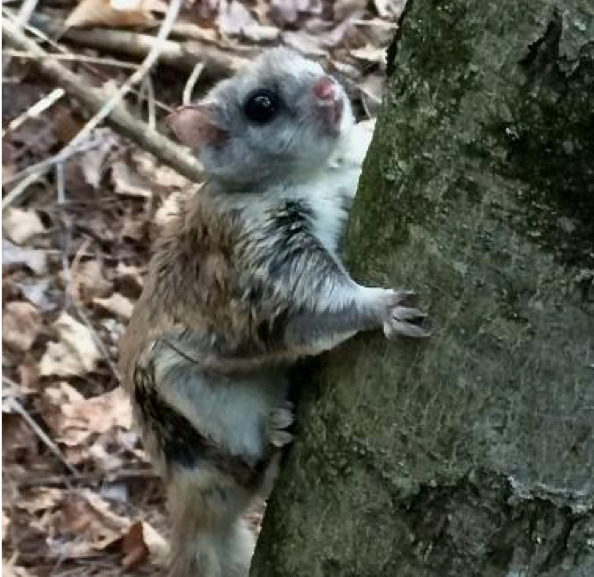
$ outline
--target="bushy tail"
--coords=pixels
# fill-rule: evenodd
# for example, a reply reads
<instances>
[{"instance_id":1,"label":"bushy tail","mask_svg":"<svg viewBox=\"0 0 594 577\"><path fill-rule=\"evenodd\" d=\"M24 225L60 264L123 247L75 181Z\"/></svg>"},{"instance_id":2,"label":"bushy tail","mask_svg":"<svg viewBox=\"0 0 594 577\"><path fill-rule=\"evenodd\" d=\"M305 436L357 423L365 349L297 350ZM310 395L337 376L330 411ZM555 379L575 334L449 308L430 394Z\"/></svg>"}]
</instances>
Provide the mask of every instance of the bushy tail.
<instances>
[{"instance_id":1,"label":"bushy tail","mask_svg":"<svg viewBox=\"0 0 594 577\"><path fill-rule=\"evenodd\" d=\"M234 525L216 532L199 532L185 542L178 539L172 545L172 555L170 577L247 577L251 558L254 547L254 537L242 519L238 520Z\"/></svg>"},{"instance_id":2,"label":"bushy tail","mask_svg":"<svg viewBox=\"0 0 594 577\"><path fill-rule=\"evenodd\" d=\"M168 577L247 577L255 543L255 537L242 516L249 503L249 499L238 499L239 495L219 486L214 492L212 486L208 490L193 483L189 486L183 483L176 482L169 486L170 501L174 523L174 529L171 542L171 565Z\"/></svg>"}]
</instances>

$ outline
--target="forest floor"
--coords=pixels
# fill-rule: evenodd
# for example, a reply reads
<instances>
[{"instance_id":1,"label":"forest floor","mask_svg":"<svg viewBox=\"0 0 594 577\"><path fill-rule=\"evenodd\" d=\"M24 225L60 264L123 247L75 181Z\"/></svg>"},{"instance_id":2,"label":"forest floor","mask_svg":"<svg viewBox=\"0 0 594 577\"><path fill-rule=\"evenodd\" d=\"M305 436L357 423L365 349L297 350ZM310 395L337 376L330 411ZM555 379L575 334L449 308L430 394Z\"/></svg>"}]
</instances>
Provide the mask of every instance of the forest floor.
<instances>
[{"instance_id":1,"label":"forest floor","mask_svg":"<svg viewBox=\"0 0 594 577\"><path fill-rule=\"evenodd\" d=\"M65 576L159 575L168 532L162 484L152 471L131 422L129 404L118 386L117 343L140 293L163 202L170 194L189 189L190 182L102 123L67 154L60 154L93 116L36 70L30 55L3 42L3 238L2 242L3 290L3 438L3 571L5 576ZM269 45L285 43L321 61L345 84L359 116L374 115L381 101L386 47L392 38L404 0L251 0L185 0L168 44L208 51L216 57L206 62L192 92L196 98L218 78ZM138 68L140 35L155 35L168 4L161 0L53 0L38 2L3 1L3 18L12 21L22 9L26 33L90 86L118 87ZM180 104L195 64L179 56L152 68L125 103L137 117L160 128L163 117ZM94 36L80 32L91 26Z\"/></svg>"}]
</instances>

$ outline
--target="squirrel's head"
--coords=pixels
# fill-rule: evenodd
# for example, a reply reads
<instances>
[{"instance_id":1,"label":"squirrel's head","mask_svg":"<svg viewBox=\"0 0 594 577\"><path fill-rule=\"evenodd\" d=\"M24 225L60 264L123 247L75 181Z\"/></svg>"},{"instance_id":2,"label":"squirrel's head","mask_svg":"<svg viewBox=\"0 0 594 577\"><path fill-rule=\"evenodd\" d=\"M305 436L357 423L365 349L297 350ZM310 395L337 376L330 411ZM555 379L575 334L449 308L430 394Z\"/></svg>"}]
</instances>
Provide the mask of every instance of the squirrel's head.
<instances>
[{"instance_id":1,"label":"squirrel's head","mask_svg":"<svg viewBox=\"0 0 594 577\"><path fill-rule=\"evenodd\" d=\"M320 65L287 48L274 48L264 53L246 70L216 85L203 100L194 105L181 107L169 117L168 123L180 141L195 150L208 177L238 185L247 185L264 181L275 182L313 170L325 162L341 138L347 134L354 122L349 101L344 90L337 81L325 73Z\"/></svg>"}]
</instances>

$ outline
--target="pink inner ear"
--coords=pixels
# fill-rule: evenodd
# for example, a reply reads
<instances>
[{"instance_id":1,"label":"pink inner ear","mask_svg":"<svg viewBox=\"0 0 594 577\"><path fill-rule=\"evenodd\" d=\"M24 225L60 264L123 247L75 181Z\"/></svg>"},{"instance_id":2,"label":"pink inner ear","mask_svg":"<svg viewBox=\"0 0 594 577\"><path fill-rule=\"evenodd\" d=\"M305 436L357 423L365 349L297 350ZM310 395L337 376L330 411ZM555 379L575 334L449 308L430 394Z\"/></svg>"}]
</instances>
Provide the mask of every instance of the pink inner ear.
<instances>
[{"instance_id":1,"label":"pink inner ear","mask_svg":"<svg viewBox=\"0 0 594 577\"><path fill-rule=\"evenodd\" d=\"M226 132L217 126L212 117L212 113L206 106L198 105L193 106L184 106L179 108L166 118L166 122L169 127L174 133L180 142L190 147L198 149L204 144L210 144L219 143L226 138Z\"/></svg>"}]
</instances>

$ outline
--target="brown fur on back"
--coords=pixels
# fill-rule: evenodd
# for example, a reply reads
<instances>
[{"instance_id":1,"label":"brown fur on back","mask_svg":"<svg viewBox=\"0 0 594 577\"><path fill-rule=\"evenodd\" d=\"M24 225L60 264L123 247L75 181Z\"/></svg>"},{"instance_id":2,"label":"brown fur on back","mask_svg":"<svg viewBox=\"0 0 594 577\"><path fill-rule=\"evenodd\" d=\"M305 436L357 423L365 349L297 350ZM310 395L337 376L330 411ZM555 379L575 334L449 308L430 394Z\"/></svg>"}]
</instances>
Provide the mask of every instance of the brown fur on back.
<instances>
[{"instance_id":1,"label":"brown fur on back","mask_svg":"<svg viewBox=\"0 0 594 577\"><path fill-rule=\"evenodd\" d=\"M224 327L228 334L239 334L247 311L241 305L237 283L235 246L241 229L238 221L227 213L217 211L207 186L189 197L180 199L177 212L165 225L155 245L144 290L121 345L122 373L126 382L131 379L131 370L142 351L152 340L171 331L188 329L206 333L217 333Z\"/></svg>"}]
</instances>

